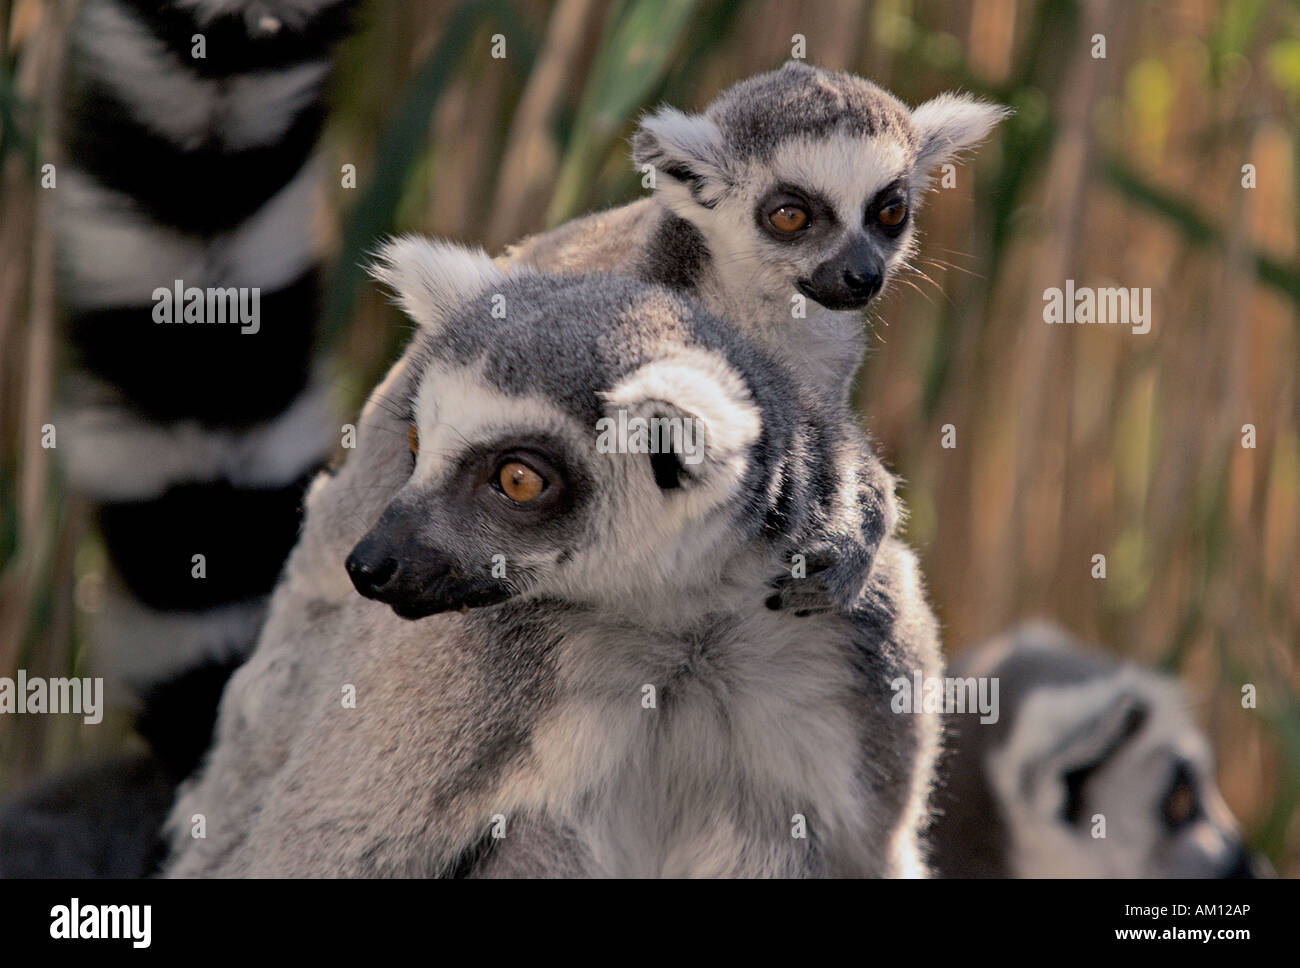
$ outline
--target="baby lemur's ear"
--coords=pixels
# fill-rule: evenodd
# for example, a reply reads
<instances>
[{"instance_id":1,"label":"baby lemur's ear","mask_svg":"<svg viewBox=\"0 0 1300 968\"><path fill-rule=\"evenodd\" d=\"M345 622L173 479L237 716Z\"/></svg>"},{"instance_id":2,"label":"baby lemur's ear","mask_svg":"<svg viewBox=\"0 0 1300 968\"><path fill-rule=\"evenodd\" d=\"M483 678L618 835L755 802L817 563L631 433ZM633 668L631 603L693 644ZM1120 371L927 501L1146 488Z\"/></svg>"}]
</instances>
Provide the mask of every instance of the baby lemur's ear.
<instances>
[{"instance_id":1,"label":"baby lemur's ear","mask_svg":"<svg viewBox=\"0 0 1300 968\"><path fill-rule=\"evenodd\" d=\"M912 123L919 137L919 148L915 171L923 186L928 183L928 173L937 166L958 156L983 141L997 124L1012 113L1012 109L963 94L944 93L924 103L912 111Z\"/></svg>"},{"instance_id":2,"label":"baby lemur's ear","mask_svg":"<svg viewBox=\"0 0 1300 968\"><path fill-rule=\"evenodd\" d=\"M397 303L410 318L422 327L437 329L451 312L502 282L504 276L483 250L407 234L389 240L378 249L375 260L369 267L370 274L391 290Z\"/></svg>"},{"instance_id":3,"label":"baby lemur's ear","mask_svg":"<svg viewBox=\"0 0 1300 968\"><path fill-rule=\"evenodd\" d=\"M665 492L681 489L723 497L743 476L748 463L747 452L758 438L762 427L761 415L744 381L723 358L702 350L685 350L640 366L605 395L606 430L629 437L618 450L647 455L655 483Z\"/></svg>"},{"instance_id":4,"label":"baby lemur's ear","mask_svg":"<svg viewBox=\"0 0 1300 968\"><path fill-rule=\"evenodd\" d=\"M724 138L716 124L704 115L687 113L665 106L643 117L632 139L634 161L638 168L647 164L652 165L656 173L688 188L694 200L708 209L714 206L730 183Z\"/></svg>"}]
</instances>

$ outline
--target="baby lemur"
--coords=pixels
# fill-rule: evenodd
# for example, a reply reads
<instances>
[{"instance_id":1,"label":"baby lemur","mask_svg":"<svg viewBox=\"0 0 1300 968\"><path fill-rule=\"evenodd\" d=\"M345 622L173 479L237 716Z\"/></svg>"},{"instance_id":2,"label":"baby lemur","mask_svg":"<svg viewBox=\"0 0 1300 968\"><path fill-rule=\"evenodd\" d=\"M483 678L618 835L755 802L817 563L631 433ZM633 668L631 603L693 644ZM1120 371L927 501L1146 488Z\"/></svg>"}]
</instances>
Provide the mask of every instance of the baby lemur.
<instances>
[{"instance_id":1,"label":"baby lemur","mask_svg":"<svg viewBox=\"0 0 1300 968\"><path fill-rule=\"evenodd\" d=\"M789 375L787 368L683 295L626 277L498 273L486 255L407 239L386 247L378 273L421 329L365 409L357 448L335 476L322 476L310 490L304 533L275 595L258 649L226 689L212 759L172 811L170 875L892 875L924 872L916 837L925 816L938 735L935 718L891 712L892 679L941 671L934 624L910 550L887 535L849 613L795 616L763 607L773 545L812 538L856 495L859 474L884 474L856 426ZM602 431L658 419L698 446L600 445ZM206 837L191 836L201 814Z\"/></svg>"},{"instance_id":2,"label":"baby lemur","mask_svg":"<svg viewBox=\"0 0 1300 968\"><path fill-rule=\"evenodd\" d=\"M1009 110L965 95L941 94L912 110L887 91L862 78L793 61L779 69L754 76L727 88L699 115L664 106L643 118L633 137L633 159L638 168L653 176L654 195L618 208L580 218L511 246L501 261L504 266L524 265L556 272L612 271L686 291L795 369L799 378L844 402L866 349L862 311L885 287L916 247L915 217L935 169L982 141Z\"/></svg>"},{"instance_id":3,"label":"baby lemur","mask_svg":"<svg viewBox=\"0 0 1300 968\"><path fill-rule=\"evenodd\" d=\"M699 115L664 107L643 118L633 138L633 161L653 177L654 195L622 207L581 218L507 248L502 267L529 266L552 272L611 271L685 291L792 368L796 377L844 407L866 350L863 312L916 248L915 217L934 169L980 142L1009 111L968 96L943 94L911 110L891 94L863 78L792 61L780 69L751 77L724 91ZM869 561L885 531L874 517L880 495L867 494L858 519L847 517L825 545L799 548L806 572L800 581L778 568L771 605L803 613L827 608L851 609L862 562Z\"/></svg>"}]
</instances>

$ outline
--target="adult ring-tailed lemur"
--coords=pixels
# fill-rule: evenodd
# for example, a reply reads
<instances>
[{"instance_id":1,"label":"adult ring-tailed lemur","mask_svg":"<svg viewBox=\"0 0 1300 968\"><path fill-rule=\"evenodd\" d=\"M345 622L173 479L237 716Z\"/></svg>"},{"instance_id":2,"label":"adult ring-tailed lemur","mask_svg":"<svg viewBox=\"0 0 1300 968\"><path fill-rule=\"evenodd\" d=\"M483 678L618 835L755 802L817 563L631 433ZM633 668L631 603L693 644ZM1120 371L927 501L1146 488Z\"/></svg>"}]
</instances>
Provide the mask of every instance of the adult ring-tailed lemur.
<instances>
[{"instance_id":1,"label":"adult ring-tailed lemur","mask_svg":"<svg viewBox=\"0 0 1300 968\"><path fill-rule=\"evenodd\" d=\"M937 750L939 717L897 714L890 683L914 673L942 675L937 639L911 551L889 534L862 575L853 608L803 617L765 607L773 546L815 539L857 495L847 481L878 462L854 422L727 324L678 293L623 277L496 272L485 255L409 239L386 248L379 273L421 330L364 411L357 448L335 476L322 475L311 489L302 540L292 555L257 650L225 690L212 757L179 799L170 822L173 876L400 876L445 875L736 876L899 875L925 872L919 844ZM668 420L683 434L673 449L601 446L604 429Z\"/></svg>"}]
</instances>

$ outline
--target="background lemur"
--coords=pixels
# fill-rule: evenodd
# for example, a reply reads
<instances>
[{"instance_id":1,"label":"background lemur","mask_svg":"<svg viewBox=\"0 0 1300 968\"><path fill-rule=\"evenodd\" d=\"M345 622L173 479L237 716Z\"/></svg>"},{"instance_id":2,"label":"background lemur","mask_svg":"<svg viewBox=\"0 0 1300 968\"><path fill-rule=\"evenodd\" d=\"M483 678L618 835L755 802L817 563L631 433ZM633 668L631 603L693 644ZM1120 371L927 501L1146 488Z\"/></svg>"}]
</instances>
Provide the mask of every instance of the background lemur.
<instances>
[{"instance_id":1,"label":"background lemur","mask_svg":"<svg viewBox=\"0 0 1300 968\"><path fill-rule=\"evenodd\" d=\"M1000 714L996 723L981 724L978 713L951 716L936 797L937 815L933 831L936 871L946 876L1089 877L1254 877L1256 865L1241 842L1236 824L1215 783L1208 743L1187 715L1185 699L1173 681L1087 650L1059 627L1031 622L955 660L950 675L998 677ZM1093 837L1097 814L1105 817L1105 837Z\"/></svg>"},{"instance_id":2,"label":"background lemur","mask_svg":"<svg viewBox=\"0 0 1300 968\"><path fill-rule=\"evenodd\" d=\"M0 875L140 875L145 848L101 850L105 828L148 823L141 817L123 820L136 790L138 811L161 823L165 790L191 770L209 743L215 708L227 676L253 646L273 584L297 535L303 488L337 445L339 427L313 359L319 309L317 256L311 231L321 174L313 155L325 112L322 98L334 42L350 29L353 0L84 0L71 36L56 206L61 296L67 310L66 339L77 361L57 432L71 487L94 502L110 568L108 599L94 626L96 670L109 676L109 703L138 706L138 727L152 751L117 762L124 790L101 794L114 769L103 764L49 782L0 810ZM259 289L258 332L245 335L237 325L158 325L153 292L178 280L186 287ZM205 580L192 579L194 554L205 555ZM194 56L194 35L205 37L203 57Z\"/></svg>"},{"instance_id":3,"label":"background lemur","mask_svg":"<svg viewBox=\"0 0 1300 968\"><path fill-rule=\"evenodd\" d=\"M909 549L887 537L852 615L796 616L763 608L772 542L821 528L859 467L875 460L853 423L797 386L784 369L701 308L662 288L610 276L499 275L483 255L409 239L387 247L379 274L422 330L365 408L358 447L338 473L313 484L302 542L293 553L257 651L225 692L212 760L179 800L171 819L173 875L564 874L790 875L915 873L937 736L935 718L893 714L889 684L896 676L940 670L934 624ZM700 420L705 428L704 460L692 464L680 454L600 453L595 445L597 421L619 413ZM205 817L206 839L190 838L195 814ZM796 813L807 819L807 839L791 836ZM505 818L505 839L490 837L495 814ZM503 300L505 319L493 318L494 297ZM354 686L355 709L339 701Z\"/></svg>"},{"instance_id":4,"label":"background lemur","mask_svg":"<svg viewBox=\"0 0 1300 968\"><path fill-rule=\"evenodd\" d=\"M845 401L866 348L863 311L916 249L914 212L920 207L934 169L979 143L1008 112L1006 108L967 96L943 94L911 110L894 96L863 78L794 61L777 70L751 77L725 90L699 115L663 107L643 118L633 138L633 162L654 172L652 197L576 220L510 247L502 261L559 272L614 271L691 292L709 308L789 363L807 383ZM806 302L806 318L795 310Z\"/></svg>"}]
</instances>

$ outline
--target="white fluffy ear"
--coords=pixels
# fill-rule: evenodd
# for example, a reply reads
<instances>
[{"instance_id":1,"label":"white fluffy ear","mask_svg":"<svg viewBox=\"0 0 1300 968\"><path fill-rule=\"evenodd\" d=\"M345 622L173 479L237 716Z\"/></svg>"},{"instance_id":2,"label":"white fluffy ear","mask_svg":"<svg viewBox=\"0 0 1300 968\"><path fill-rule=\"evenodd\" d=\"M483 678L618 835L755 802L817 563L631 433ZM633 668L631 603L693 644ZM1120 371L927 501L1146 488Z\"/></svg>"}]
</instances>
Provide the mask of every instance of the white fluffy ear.
<instances>
[{"instance_id":1,"label":"white fluffy ear","mask_svg":"<svg viewBox=\"0 0 1300 968\"><path fill-rule=\"evenodd\" d=\"M917 174L925 174L940 164L951 159L981 142L999 122L1012 113L1011 109L967 95L944 93L922 104L913 110L911 119L921 141L916 166Z\"/></svg>"},{"instance_id":2,"label":"white fluffy ear","mask_svg":"<svg viewBox=\"0 0 1300 968\"><path fill-rule=\"evenodd\" d=\"M409 317L422 327L436 327L453 311L474 297L499 284L505 278L483 250L413 235L395 237L382 245L369 269L370 274L393 292L396 302Z\"/></svg>"},{"instance_id":3,"label":"white fluffy ear","mask_svg":"<svg viewBox=\"0 0 1300 968\"><path fill-rule=\"evenodd\" d=\"M747 450L758 438L762 428L761 415L746 384L722 357L702 350L685 350L645 364L626 377L612 390L603 395L607 401L605 412L616 425L622 426L618 411L624 411L627 420L634 418L676 421L661 427L661 433L673 432L673 461L651 460L656 480L662 489L689 488L717 489L719 495L740 480L747 465Z\"/></svg>"},{"instance_id":4,"label":"white fluffy ear","mask_svg":"<svg viewBox=\"0 0 1300 968\"><path fill-rule=\"evenodd\" d=\"M643 117L633 137L633 159L638 168L646 164L654 166L656 172L686 186L699 204L712 208L729 185L726 149L722 133L715 123L704 115L690 114L665 106Z\"/></svg>"}]
</instances>

